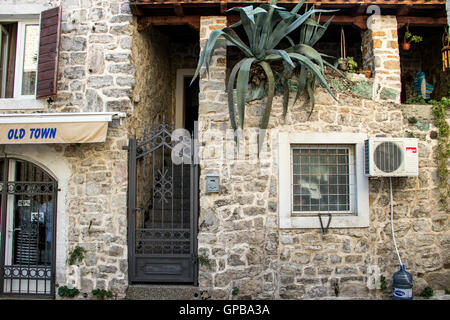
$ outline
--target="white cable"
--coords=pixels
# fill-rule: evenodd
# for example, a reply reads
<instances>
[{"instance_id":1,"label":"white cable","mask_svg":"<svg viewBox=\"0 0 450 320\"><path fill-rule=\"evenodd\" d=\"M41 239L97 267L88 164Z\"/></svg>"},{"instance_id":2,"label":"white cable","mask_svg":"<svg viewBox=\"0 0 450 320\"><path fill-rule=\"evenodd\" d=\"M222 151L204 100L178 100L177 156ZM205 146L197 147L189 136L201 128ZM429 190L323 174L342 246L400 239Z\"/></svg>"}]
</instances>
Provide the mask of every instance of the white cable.
<instances>
[{"instance_id":1,"label":"white cable","mask_svg":"<svg viewBox=\"0 0 450 320\"><path fill-rule=\"evenodd\" d=\"M390 193L390 205L391 223L391 227L393 240L395 248L400 264L400 266L403 266L403 264L401 260L396 242L393 224L393 204L392 197L393 199L392 190L392 181L391 177L389 177Z\"/></svg>"}]
</instances>

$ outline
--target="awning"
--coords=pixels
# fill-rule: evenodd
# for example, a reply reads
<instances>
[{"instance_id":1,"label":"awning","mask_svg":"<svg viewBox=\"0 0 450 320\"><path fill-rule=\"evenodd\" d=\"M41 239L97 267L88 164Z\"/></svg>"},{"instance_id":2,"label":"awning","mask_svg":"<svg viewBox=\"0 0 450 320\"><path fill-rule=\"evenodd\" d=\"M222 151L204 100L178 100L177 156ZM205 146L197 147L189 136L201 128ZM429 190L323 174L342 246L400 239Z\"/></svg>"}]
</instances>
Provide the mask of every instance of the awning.
<instances>
[{"instance_id":1,"label":"awning","mask_svg":"<svg viewBox=\"0 0 450 320\"><path fill-rule=\"evenodd\" d=\"M97 112L95 113L44 113L22 114L0 114L0 144L37 144L60 143L89 143L104 142L106 138L108 125L114 118L124 118L127 114L118 112Z\"/></svg>"}]
</instances>

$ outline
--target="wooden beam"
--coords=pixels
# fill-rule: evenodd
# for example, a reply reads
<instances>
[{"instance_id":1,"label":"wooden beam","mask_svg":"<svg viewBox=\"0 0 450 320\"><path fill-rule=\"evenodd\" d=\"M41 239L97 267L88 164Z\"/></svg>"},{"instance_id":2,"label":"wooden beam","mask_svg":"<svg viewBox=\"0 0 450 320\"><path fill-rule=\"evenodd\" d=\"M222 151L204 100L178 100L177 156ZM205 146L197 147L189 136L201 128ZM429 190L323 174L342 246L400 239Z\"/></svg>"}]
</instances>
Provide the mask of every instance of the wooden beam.
<instances>
[{"instance_id":1,"label":"wooden beam","mask_svg":"<svg viewBox=\"0 0 450 320\"><path fill-rule=\"evenodd\" d=\"M410 11L412 7L412 5L402 5L404 6L399 6L397 10L397 16L404 16L408 15L408 14Z\"/></svg>"},{"instance_id":2,"label":"wooden beam","mask_svg":"<svg viewBox=\"0 0 450 320\"><path fill-rule=\"evenodd\" d=\"M446 25L447 23L447 18L445 17L418 17L402 16L398 16L397 18L397 22L398 28L400 28L407 24L411 26L423 26L427 27L438 26Z\"/></svg>"},{"instance_id":3,"label":"wooden beam","mask_svg":"<svg viewBox=\"0 0 450 320\"><path fill-rule=\"evenodd\" d=\"M228 9L227 2L225 1L221 1L220 4L220 12L221 14L225 14Z\"/></svg>"},{"instance_id":4,"label":"wooden beam","mask_svg":"<svg viewBox=\"0 0 450 320\"><path fill-rule=\"evenodd\" d=\"M360 5L353 11L352 16L357 16L364 15L366 12L366 10L368 6L367 4L362 4Z\"/></svg>"},{"instance_id":5,"label":"wooden beam","mask_svg":"<svg viewBox=\"0 0 450 320\"><path fill-rule=\"evenodd\" d=\"M184 15L184 13L182 5L179 2L178 4L174 4L174 11L176 15L176 16L181 17L185 16Z\"/></svg>"},{"instance_id":6,"label":"wooden beam","mask_svg":"<svg viewBox=\"0 0 450 320\"><path fill-rule=\"evenodd\" d=\"M181 17L175 16L148 16L144 17L138 17L138 31L140 32L144 31L152 26L180 25L187 25L192 28L198 31L200 30L200 16L185 16Z\"/></svg>"},{"instance_id":7,"label":"wooden beam","mask_svg":"<svg viewBox=\"0 0 450 320\"><path fill-rule=\"evenodd\" d=\"M144 15L142 8L140 6L133 4L130 3L130 10L133 14L134 15L139 17Z\"/></svg>"}]
</instances>

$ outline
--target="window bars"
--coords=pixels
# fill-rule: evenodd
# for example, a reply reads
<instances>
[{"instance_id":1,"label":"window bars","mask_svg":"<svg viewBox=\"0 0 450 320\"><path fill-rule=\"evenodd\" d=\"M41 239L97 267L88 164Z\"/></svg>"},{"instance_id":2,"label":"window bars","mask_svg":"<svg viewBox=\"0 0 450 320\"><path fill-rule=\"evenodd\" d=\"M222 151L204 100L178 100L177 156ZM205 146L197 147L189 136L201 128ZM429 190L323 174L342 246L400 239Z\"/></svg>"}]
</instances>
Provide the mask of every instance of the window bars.
<instances>
[{"instance_id":1,"label":"window bars","mask_svg":"<svg viewBox=\"0 0 450 320\"><path fill-rule=\"evenodd\" d=\"M328 214L355 214L356 184L355 165L354 146L350 145L293 145L291 151L291 160L292 166L291 183L292 193L291 206L293 215Z\"/></svg>"}]
</instances>

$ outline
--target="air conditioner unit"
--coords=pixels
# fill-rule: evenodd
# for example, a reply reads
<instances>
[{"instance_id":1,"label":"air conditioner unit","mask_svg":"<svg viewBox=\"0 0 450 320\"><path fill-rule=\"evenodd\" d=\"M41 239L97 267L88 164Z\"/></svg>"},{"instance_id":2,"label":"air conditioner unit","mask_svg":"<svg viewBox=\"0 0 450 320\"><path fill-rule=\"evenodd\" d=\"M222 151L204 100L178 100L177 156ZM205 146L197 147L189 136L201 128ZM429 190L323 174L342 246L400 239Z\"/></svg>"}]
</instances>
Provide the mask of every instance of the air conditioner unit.
<instances>
[{"instance_id":1,"label":"air conditioner unit","mask_svg":"<svg viewBox=\"0 0 450 320\"><path fill-rule=\"evenodd\" d=\"M365 140L365 175L372 177L395 177L418 176L418 143L417 139L411 138L381 138L376 138Z\"/></svg>"}]
</instances>

